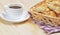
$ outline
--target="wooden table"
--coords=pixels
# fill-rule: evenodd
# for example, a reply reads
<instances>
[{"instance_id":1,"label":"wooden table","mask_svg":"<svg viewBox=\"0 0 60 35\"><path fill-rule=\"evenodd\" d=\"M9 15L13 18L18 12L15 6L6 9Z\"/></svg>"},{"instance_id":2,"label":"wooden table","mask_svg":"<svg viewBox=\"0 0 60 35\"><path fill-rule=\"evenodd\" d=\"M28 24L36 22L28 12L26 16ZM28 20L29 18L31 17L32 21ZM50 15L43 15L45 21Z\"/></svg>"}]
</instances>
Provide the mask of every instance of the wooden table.
<instances>
[{"instance_id":1,"label":"wooden table","mask_svg":"<svg viewBox=\"0 0 60 35\"><path fill-rule=\"evenodd\" d=\"M7 22L0 18L0 35L46 35L42 29L41 29L35 24L34 23L31 18L26 21L20 23L12 24L8 22ZM32 6L37 3L41 1L39 0L0 0L0 11L1 13L4 9L3 5L4 6L6 4L10 3L14 3L19 2L20 4L20 2L24 4L25 6L25 10L27 10ZM59 33L57 34L52 34L55 35L59 35Z\"/></svg>"}]
</instances>

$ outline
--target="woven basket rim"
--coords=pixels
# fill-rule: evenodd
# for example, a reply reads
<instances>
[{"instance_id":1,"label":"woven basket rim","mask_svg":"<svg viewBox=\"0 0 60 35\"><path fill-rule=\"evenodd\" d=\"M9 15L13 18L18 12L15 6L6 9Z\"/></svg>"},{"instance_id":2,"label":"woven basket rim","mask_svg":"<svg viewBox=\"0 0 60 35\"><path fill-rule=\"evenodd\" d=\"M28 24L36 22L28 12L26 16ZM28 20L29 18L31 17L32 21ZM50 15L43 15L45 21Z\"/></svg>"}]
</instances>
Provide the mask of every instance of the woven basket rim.
<instances>
[{"instance_id":1,"label":"woven basket rim","mask_svg":"<svg viewBox=\"0 0 60 35\"><path fill-rule=\"evenodd\" d=\"M50 18L57 19L58 19L59 21L60 17L54 17L43 14L36 12L30 9L29 13L30 12L31 13L35 13L36 14L45 16Z\"/></svg>"}]
</instances>

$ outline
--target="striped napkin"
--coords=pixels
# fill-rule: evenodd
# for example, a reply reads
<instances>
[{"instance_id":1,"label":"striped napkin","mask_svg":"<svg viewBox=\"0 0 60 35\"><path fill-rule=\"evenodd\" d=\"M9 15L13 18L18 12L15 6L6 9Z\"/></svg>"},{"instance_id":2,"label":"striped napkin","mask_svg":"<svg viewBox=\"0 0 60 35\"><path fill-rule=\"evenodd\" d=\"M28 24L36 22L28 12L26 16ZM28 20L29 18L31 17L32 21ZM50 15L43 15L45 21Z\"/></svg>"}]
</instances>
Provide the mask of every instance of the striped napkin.
<instances>
[{"instance_id":1,"label":"striped napkin","mask_svg":"<svg viewBox=\"0 0 60 35\"><path fill-rule=\"evenodd\" d=\"M48 34L51 34L60 32L60 26L55 26L47 25L43 22L36 19L33 19L34 22L41 28Z\"/></svg>"}]
</instances>

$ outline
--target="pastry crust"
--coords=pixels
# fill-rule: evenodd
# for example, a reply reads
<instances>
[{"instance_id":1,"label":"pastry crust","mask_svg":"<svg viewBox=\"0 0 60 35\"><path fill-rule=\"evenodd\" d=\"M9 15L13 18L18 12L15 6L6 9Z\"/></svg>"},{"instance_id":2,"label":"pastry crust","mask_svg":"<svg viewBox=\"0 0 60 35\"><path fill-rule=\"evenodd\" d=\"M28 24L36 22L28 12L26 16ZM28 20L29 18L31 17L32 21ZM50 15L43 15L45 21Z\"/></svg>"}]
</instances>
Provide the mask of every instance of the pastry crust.
<instances>
[{"instance_id":1,"label":"pastry crust","mask_svg":"<svg viewBox=\"0 0 60 35\"><path fill-rule=\"evenodd\" d=\"M60 14L60 0L53 0L50 2L48 2L48 7L54 11L58 14Z\"/></svg>"},{"instance_id":2,"label":"pastry crust","mask_svg":"<svg viewBox=\"0 0 60 35\"><path fill-rule=\"evenodd\" d=\"M47 4L44 0L43 2L39 3L33 7L33 10L37 12L43 12L46 11L44 12L49 11L49 8L47 6Z\"/></svg>"},{"instance_id":3,"label":"pastry crust","mask_svg":"<svg viewBox=\"0 0 60 35\"><path fill-rule=\"evenodd\" d=\"M42 14L54 17L57 17L57 15L54 11L49 8L47 4L49 4L47 3L51 1L45 0L47 1L43 1L37 4L33 7L32 8L33 11L35 12L42 13Z\"/></svg>"}]
</instances>

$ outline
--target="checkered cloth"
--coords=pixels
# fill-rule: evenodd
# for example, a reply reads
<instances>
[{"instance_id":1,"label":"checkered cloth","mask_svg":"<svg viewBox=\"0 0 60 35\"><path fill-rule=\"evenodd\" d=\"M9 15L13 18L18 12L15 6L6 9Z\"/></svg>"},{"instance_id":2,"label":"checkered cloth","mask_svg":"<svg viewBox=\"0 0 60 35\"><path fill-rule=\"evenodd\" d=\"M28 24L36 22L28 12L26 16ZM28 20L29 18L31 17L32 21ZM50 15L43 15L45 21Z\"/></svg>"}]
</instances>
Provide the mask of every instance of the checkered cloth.
<instances>
[{"instance_id":1,"label":"checkered cloth","mask_svg":"<svg viewBox=\"0 0 60 35\"><path fill-rule=\"evenodd\" d=\"M35 19L32 20L41 28L48 34L52 34L55 33L60 32L60 26L54 27L56 26L46 25L45 23Z\"/></svg>"}]
</instances>

